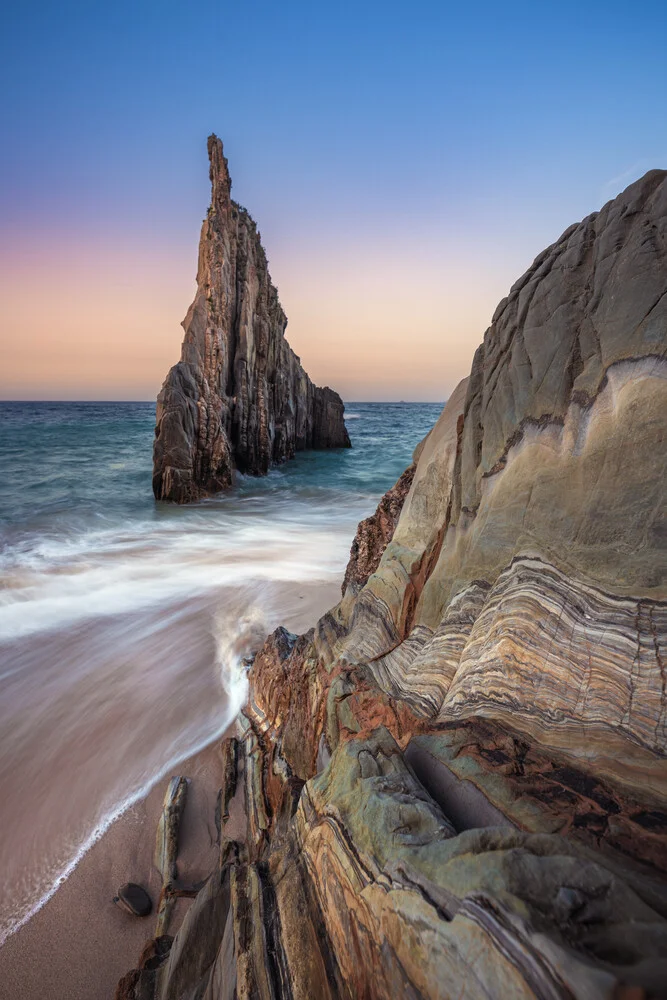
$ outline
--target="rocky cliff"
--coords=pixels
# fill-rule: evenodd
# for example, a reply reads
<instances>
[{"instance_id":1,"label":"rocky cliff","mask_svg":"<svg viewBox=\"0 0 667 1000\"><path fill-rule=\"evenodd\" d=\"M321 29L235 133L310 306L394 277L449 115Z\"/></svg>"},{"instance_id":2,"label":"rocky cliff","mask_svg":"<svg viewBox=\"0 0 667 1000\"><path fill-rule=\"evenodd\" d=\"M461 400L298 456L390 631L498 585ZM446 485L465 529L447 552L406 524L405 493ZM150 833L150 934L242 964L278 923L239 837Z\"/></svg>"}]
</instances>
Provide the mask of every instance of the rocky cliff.
<instances>
[{"instance_id":1,"label":"rocky cliff","mask_svg":"<svg viewBox=\"0 0 667 1000\"><path fill-rule=\"evenodd\" d=\"M667 303L667 173L654 171L565 234L536 260L498 307L468 377L451 396L437 424L416 452L414 464L357 533L342 601L304 637L277 630L266 642L249 670L250 694L235 738L225 742L221 864L193 905L166 959L126 976L121 996L174 998L507 998L636 1000L667 996L667 599L666 545Z\"/></svg>"},{"instance_id":2,"label":"rocky cliff","mask_svg":"<svg viewBox=\"0 0 667 1000\"><path fill-rule=\"evenodd\" d=\"M314 386L285 339L286 318L269 274L266 257L256 225L246 210L231 200L231 182L221 141L213 135L208 139L212 201L201 231L196 295L183 323L185 334L180 362L171 369L158 396L154 450L153 488L156 499L187 502L231 487L234 469L251 474L265 474L273 463L283 462L301 449L350 447L341 398L331 389Z\"/></svg>"}]
</instances>

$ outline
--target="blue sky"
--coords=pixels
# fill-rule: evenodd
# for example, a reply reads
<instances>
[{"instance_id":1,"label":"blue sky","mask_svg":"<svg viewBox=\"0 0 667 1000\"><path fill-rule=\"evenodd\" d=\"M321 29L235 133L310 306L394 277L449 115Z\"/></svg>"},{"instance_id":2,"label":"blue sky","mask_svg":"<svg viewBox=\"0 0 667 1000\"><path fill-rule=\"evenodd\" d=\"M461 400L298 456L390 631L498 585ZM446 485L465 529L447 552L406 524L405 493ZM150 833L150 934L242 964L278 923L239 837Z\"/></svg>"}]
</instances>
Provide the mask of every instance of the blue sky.
<instances>
[{"instance_id":1,"label":"blue sky","mask_svg":"<svg viewBox=\"0 0 667 1000\"><path fill-rule=\"evenodd\" d=\"M70 385L55 380L52 394L152 396L178 351L180 321L192 296L198 229L209 199L204 139L213 130L223 138L237 196L258 221L290 324L288 336L315 378L340 383L347 398L441 398L465 371L497 301L543 247L650 167L667 165L667 4L655 3L361 4L163 2L17 4L3 14L0 66L3 93L0 210L2 260L10 275L0 293L26 301L22 280L51 299L52 306L14 302L0 318L4 341L31 340L51 315L53 347L73 352L76 335L65 330L69 308L77 330L87 328L76 293L76 274L99 258L99 301L105 301L104 273L110 273L119 351L141 350L146 329L146 379L132 388L94 378L94 365ZM129 340L123 331L137 314L138 271L146 266L146 297L161 301L152 318L148 309ZM25 394L32 386L11 351L0 394ZM117 370L110 325L99 334L106 346L100 362L106 373ZM414 357L409 380L402 381L401 329ZM365 334L364 376L346 377ZM55 263L66 297L51 293L47 275ZM34 393L48 393L49 379L34 383ZM410 297L420 303L411 326ZM100 325L91 315L90 338ZM375 373L373 359L386 349Z\"/></svg>"}]
</instances>

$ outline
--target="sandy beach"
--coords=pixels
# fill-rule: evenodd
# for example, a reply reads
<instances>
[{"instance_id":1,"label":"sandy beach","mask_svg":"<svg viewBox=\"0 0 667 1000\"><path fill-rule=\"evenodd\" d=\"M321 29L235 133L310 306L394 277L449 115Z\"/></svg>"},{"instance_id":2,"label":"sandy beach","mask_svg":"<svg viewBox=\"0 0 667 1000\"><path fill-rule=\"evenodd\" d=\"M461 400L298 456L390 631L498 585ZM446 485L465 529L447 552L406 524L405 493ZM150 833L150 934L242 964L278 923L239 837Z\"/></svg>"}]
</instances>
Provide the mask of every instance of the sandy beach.
<instances>
[{"instance_id":1,"label":"sandy beach","mask_svg":"<svg viewBox=\"0 0 667 1000\"><path fill-rule=\"evenodd\" d=\"M0 1000L112 1000L118 979L135 966L145 942L154 936L155 913L144 919L130 916L111 902L120 885L130 880L146 886L156 904L161 882L153 864L156 829L170 775L179 774L190 779L179 843L179 875L183 882L193 884L206 878L216 863L218 855L215 809L221 782L220 744L224 735L177 766L154 786L148 795L129 808L84 855L75 869L43 907L0 947ZM337 583L288 588L285 606L285 625L296 633L305 631L336 600L339 592ZM169 931L174 934L191 901L179 899Z\"/></svg>"},{"instance_id":2,"label":"sandy beach","mask_svg":"<svg viewBox=\"0 0 667 1000\"><path fill-rule=\"evenodd\" d=\"M155 913L145 918L132 917L111 902L120 884L133 880L146 887L156 903L161 883L153 864L155 832L169 778L162 779L147 796L125 812L83 858L70 877L38 913L0 948L0 998L10 1000L111 1000L118 979L136 964L144 942L153 936ZM221 775L218 741L181 764L176 772L190 779L187 802L180 835L179 872L184 881L196 882L208 876L217 859L215 808ZM179 902L170 931L174 932L190 901Z\"/></svg>"}]
</instances>

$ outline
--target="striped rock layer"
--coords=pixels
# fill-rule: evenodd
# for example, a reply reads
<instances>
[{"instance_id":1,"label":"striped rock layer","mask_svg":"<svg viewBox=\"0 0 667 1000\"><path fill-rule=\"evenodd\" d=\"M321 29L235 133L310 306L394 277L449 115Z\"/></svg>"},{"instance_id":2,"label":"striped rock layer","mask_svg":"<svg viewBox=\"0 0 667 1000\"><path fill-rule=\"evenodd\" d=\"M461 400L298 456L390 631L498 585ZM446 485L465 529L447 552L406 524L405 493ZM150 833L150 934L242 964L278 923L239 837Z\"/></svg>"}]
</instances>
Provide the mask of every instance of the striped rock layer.
<instances>
[{"instance_id":1,"label":"striped rock layer","mask_svg":"<svg viewBox=\"0 0 667 1000\"><path fill-rule=\"evenodd\" d=\"M271 465L292 458L297 450L349 447L342 400L332 389L314 386L285 338L287 320L270 277L259 231L247 210L231 199L231 181L221 141L214 134L208 138L212 200L201 230L196 295L183 323L185 333L180 361L170 370L158 396L153 461L153 488L156 499L186 503L231 487L235 470L259 476L267 473Z\"/></svg>"},{"instance_id":2,"label":"striped rock layer","mask_svg":"<svg viewBox=\"0 0 667 1000\"><path fill-rule=\"evenodd\" d=\"M415 453L413 467L358 531L342 601L304 637L276 630L256 656L249 675L249 697L235 738L225 745L229 825L223 825L221 864L194 904L163 966L136 970L132 996L224 998L508 998L636 1000L667 996L667 569L666 557L667 291L667 173L653 171L564 235L538 258L499 306L467 378L452 395L436 425Z\"/></svg>"}]
</instances>

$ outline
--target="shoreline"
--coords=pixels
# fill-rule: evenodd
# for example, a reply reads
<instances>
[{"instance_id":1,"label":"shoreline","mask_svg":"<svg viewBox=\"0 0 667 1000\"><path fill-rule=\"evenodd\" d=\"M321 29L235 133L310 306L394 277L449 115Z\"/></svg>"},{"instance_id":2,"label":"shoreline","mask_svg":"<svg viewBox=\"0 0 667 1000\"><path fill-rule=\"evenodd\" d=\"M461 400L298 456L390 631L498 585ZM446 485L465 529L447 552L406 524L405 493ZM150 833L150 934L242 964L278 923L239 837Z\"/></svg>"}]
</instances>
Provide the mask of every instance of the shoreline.
<instances>
[{"instance_id":1,"label":"shoreline","mask_svg":"<svg viewBox=\"0 0 667 1000\"><path fill-rule=\"evenodd\" d=\"M174 771L178 770L222 741L233 727L238 716L238 711L230 722L205 742L195 748L184 758L174 758L159 772L157 776L122 803L105 818L102 822L84 841L51 886L13 928L0 937L0 952L7 942L17 935L48 903L74 873L90 851L102 840L115 824L121 820L125 814L150 796L158 785L162 785Z\"/></svg>"},{"instance_id":2,"label":"shoreline","mask_svg":"<svg viewBox=\"0 0 667 1000\"><path fill-rule=\"evenodd\" d=\"M100 834L42 906L0 945L0 1000L18 1000L48 996L50 1000L110 1000L121 977L134 966L145 942L153 936L161 881L153 862L156 831L166 787L173 772L190 779L179 841L179 872L184 880L194 883L207 877L216 865L219 849L216 841L215 808L222 777L219 745L235 724L235 718L219 736L173 767L167 767L146 794L124 809ZM135 881L149 889L154 909L146 919L130 916L112 902L119 886L126 881ZM169 933L175 933L192 900L183 900L175 907Z\"/></svg>"},{"instance_id":3,"label":"shoreline","mask_svg":"<svg viewBox=\"0 0 667 1000\"><path fill-rule=\"evenodd\" d=\"M220 743L234 731L246 693L241 702L230 704L233 713L215 735L183 758L172 757L145 792L140 792L129 805L120 807L114 819L92 834L65 869L70 874L60 877L48 896L0 945L0 1000L112 1000L118 981L135 966L146 941L153 938L161 880L152 862L157 826L168 781L174 773L190 779L185 810L180 830L178 864L180 878L192 884L204 880L219 862L215 814L218 792L223 783ZM340 599L339 581L291 585L292 605L284 608L283 625L299 635ZM148 888L155 909L147 918L132 917L111 902L121 884L132 880ZM174 934L193 900L181 898L174 907L169 933Z\"/></svg>"}]
</instances>

